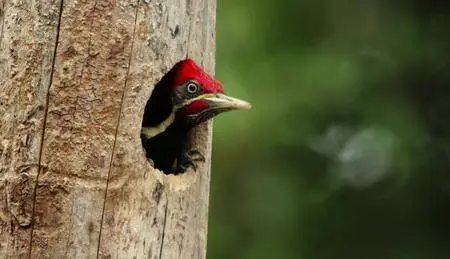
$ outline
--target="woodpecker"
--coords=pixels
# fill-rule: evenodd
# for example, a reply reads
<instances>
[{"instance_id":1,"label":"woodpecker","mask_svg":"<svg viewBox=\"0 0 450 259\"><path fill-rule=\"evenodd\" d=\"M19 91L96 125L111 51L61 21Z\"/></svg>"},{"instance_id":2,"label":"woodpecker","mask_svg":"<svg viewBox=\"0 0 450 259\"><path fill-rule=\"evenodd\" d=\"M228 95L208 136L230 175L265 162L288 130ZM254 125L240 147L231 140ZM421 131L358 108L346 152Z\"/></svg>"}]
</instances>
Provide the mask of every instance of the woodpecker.
<instances>
[{"instance_id":1,"label":"woodpecker","mask_svg":"<svg viewBox=\"0 0 450 259\"><path fill-rule=\"evenodd\" d=\"M142 125L141 137L143 146L146 151L147 159L151 160L154 166L166 173L180 174L184 172L190 167L197 170L197 162L204 162L205 158L203 154L196 149L186 150L186 141L189 131L195 126L221 113L232 110L252 108L248 102L224 95L223 84L200 68L192 59L185 59L175 64L156 85L146 105Z\"/></svg>"}]
</instances>

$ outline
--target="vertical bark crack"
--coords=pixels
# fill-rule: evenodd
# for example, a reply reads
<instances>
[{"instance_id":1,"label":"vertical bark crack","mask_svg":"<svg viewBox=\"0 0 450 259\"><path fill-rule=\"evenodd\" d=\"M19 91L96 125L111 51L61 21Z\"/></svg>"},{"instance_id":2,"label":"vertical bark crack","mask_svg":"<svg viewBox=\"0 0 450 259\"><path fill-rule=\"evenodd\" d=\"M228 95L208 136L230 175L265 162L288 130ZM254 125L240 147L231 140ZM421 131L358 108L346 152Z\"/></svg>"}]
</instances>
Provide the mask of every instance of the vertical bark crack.
<instances>
[{"instance_id":1,"label":"vertical bark crack","mask_svg":"<svg viewBox=\"0 0 450 259\"><path fill-rule=\"evenodd\" d=\"M184 58L188 58L189 56L189 48L191 40L192 24L192 23L193 22L189 21L188 33L187 36L186 49L186 57ZM192 1L188 0L187 2L186 0L186 13L187 17L191 17L192 9Z\"/></svg>"},{"instance_id":2,"label":"vertical bark crack","mask_svg":"<svg viewBox=\"0 0 450 259\"><path fill-rule=\"evenodd\" d=\"M0 33L0 40L4 39L3 38L4 28L5 12L5 7L6 5L4 0L2 3L2 6L0 6L0 10L1 22L0 20L1 25L0 28L1 26ZM1 45L1 41L0 43Z\"/></svg>"},{"instance_id":3,"label":"vertical bark crack","mask_svg":"<svg viewBox=\"0 0 450 259\"><path fill-rule=\"evenodd\" d=\"M166 203L164 215L163 224L163 229L161 239L161 243L159 251L159 257L157 258L161 259L162 257L163 250L164 246L165 232L166 231L167 219L168 209L169 199L166 194Z\"/></svg>"},{"instance_id":4,"label":"vertical bark crack","mask_svg":"<svg viewBox=\"0 0 450 259\"><path fill-rule=\"evenodd\" d=\"M52 70L51 68L49 83L47 87L44 116L43 121L43 128L42 126L40 145L38 159L38 169L34 188L33 193L33 199L31 219L30 241L29 242L28 258L31 258L33 240L34 224L36 204L37 190L39 179L40 172L42 171L42 155L44 140L47 118L48 111L50 92L50 88L53 82L53 78L55 69L56 56L59 43L60 32L61 22L63 10L64 0L60 0L58 22L57 20L56 33L55 44L53 52L52 65Z\"/></svg>"},{"instance_id":5,"label":"vertical bark crack","mask_svg":"<svg viewBox=\"0 0 450 259\"><path fill-rule=\"evenodd\" d=\"M110 159L105 192L100 225L98 242L97 251L97 258L99 258L102 230L103 223L106 203L109 184L110 177L116 146L119 128L120 122L123 106L128 79L129 78L133 51L137 24L138 12L140 4L140 0L137 0L136 4L135 17L132 36L131 44L130 53L126 75L120 103L120 106L118 118L115 131L115 135L112 150L111 159Z\"/></svg>"}]
</instances>

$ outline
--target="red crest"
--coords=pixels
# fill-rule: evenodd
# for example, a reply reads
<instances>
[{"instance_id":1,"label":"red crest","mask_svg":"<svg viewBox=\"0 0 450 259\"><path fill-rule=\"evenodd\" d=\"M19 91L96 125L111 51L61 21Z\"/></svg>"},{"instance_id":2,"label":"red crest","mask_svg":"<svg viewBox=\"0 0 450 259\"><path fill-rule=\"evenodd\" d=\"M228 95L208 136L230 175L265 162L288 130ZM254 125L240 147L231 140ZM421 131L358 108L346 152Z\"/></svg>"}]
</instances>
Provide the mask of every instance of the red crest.
<instances>
[{"instance_id":1,"label":"red crest","mask_svg":"<svg viewBox=\"0 0 450 259\"><path fill-rule=\"evenodd\" d=\"M202 87L205 93L224 93L223 85L216 79L212 76L207 73L201 68L191 59L185 59L187 60L180 61L177 65L178 67L174 83L175 86L181 86L186 82L190 80L194 80L198 82Z\"/></svg>"}]
</instances>

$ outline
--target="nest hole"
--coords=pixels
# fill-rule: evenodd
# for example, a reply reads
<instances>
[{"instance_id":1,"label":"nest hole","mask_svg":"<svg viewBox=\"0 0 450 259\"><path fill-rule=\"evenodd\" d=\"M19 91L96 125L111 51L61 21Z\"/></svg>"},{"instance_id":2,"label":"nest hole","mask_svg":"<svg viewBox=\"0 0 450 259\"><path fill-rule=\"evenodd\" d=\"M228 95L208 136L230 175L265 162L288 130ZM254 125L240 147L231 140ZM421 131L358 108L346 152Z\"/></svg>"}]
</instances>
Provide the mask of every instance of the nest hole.
<instances>
[{"instance_id":1,"label":"nest hole","mask_svg":"<svg viewBox=\"0 0 450 259\"><path fill-rule=\"evenodd\" d=\"M148 162L155 168L167 175L179 175L192 170L197 171L203 161L196 161L196 165L186 167L186 171L180 171L179 168L180 161L184 159L189 152L194 151L200 152L204 159L204 151L198 146L198 136L204 133L201 126L191 127L184 123L181 112L174 113L172 108L170 87L172 82L173 74L173 69L167 73L163 77L155 86L146 104L142 121L141 130L141 142Z\"/></svg>"}]
</instances>

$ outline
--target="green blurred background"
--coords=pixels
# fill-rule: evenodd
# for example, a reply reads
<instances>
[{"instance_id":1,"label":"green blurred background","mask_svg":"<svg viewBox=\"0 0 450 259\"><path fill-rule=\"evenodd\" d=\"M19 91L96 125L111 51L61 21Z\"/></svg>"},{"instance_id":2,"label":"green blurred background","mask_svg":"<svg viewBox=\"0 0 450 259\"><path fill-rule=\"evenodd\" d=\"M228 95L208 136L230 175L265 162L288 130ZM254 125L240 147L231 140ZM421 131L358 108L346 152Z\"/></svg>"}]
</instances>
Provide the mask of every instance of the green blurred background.
<instances>
[{"instance_id":1,"label":"green blurred background","mask_svg":"<svg viewBox=\"0 0 450 259\"><path fill-rule=\"evenodd\" d=\"M446 1L426 0L367 1L361 0L286 0L282 1L240 0L218 0L217 27L217 77L223 82L228 94L251 101L253 110L220 115L215 121L208 247L208 258L297 258L314 259L337 258L450 258L450 87L450 6Z\"/></svg>"}]
</instances>

